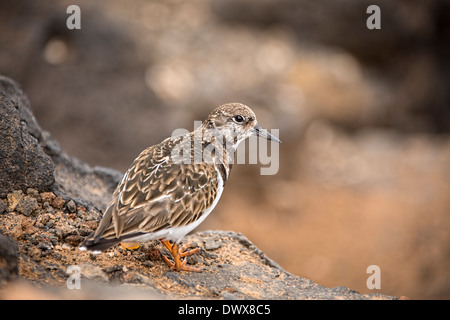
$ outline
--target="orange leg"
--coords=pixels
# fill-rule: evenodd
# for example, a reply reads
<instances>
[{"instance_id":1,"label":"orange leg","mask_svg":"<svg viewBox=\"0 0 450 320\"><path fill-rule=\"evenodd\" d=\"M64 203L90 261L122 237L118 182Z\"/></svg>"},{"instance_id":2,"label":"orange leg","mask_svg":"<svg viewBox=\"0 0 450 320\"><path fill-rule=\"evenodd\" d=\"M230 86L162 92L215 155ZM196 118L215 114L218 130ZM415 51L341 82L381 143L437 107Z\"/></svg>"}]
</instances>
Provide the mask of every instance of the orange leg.
<instances>
[{"instance_id":1,"label":"orange leg","mask_svg":"<svg viewBox=\"0 0 450 320\"><path fill-rule=\"evenodd\" d=\"M190 246L188 245L184 245L181 247L176 243L172 244L167 240L160 240L163 245L167 248L174 258L174 262L171 262L166 256L162 255L164 261L168 266L176 271L186 271L199 272L203 271L199 268L192 267L186 265L186 259L181 260L180 258L184 258L188 256L192 255L198 252L200 250L197 248L188 251L184 251Z\"/></svg>"}]
</instances>

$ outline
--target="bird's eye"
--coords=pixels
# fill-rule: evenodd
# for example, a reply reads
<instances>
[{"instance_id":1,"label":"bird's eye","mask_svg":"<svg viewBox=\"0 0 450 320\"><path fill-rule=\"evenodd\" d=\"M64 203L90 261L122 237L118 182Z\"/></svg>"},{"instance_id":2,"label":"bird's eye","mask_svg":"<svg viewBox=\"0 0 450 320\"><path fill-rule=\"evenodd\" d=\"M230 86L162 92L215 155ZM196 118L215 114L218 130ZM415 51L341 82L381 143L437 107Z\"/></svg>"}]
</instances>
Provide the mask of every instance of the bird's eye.
<instances>
[{"instance_id":1,"label":"bird's eye","mask_svg":"<svg viewBox=\"0 0 450 320\"><path fill-rule=\"evenodd\" d=\"M233 120L237 123L242 123L244 121L244 117L241 115L237 115L233 117Z\"/></svg>"}]
</instances>

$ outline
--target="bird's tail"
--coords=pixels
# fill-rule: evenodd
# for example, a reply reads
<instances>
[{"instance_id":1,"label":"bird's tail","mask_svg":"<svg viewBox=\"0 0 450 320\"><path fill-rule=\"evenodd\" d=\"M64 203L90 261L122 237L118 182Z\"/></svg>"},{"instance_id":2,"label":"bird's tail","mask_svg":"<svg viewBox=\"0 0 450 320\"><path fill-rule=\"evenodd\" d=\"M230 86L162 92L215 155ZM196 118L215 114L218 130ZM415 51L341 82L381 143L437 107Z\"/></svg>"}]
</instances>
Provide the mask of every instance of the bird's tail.
<instances>
[{"instance_id":1,"label":"bird's tail","mask_svg":"<svg viewBox=\"0 0 450 320\"><path fill-rule=\"evenodd\" d=\"M116 245L121 242L121 240L116 238L108 239L99 239L93 238L90 236L80 244L79 249L83 251L91 251L95 254L97 254L107 249Z\"/></svg>"}]
</instances>

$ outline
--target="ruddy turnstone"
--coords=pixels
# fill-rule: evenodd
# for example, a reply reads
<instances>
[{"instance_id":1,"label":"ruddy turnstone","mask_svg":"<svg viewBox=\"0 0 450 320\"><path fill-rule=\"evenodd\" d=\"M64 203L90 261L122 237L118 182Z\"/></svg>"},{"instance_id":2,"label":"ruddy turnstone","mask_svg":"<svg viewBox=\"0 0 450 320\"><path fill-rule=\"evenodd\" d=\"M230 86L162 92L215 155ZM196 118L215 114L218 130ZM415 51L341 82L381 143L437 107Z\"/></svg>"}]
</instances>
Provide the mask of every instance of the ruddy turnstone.
<instances>
[{"instance_id":1,"label":"ruddy turnstone","mask_svg":"<svg viewBox=\"0 0 450 320\"><path fill-rule=\"evenodd\" d=\"M248 107L239 103L229 103L221 106L213 110L197 129L187 134L167 138L159 144L147 148L136 158L116 188L96 231L85 239L79 248L99 252L122 242L144 242L150 240L160 240L173 256L174 263L163 255L165 263L174 270L201 271L197 268L187 266L185 257L196 253L199 248L187 251L187 246L178 246L183 237L204 221L218 203L230 173L235 152L240 142L253 135L277 142L281 141L258 125L254 112Z\"/></svg>"}]
</instances>

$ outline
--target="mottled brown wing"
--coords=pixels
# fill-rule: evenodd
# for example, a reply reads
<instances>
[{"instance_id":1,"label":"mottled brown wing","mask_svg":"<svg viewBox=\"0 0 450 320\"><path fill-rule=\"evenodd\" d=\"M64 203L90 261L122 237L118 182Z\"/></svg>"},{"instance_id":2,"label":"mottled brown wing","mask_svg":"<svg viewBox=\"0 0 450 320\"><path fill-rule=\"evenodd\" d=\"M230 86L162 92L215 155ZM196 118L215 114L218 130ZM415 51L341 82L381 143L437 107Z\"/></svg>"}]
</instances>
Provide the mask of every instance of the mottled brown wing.
<instances>
[{"instance_id":1,"label":"mottled brown wing","mask_svg":"<svg viewBox=\"0 0 450 320\"><path fill-rule=\"evenodd\" d=\"M171 158L171 151L173 147L173 141L167 139L160 144L144 150L135 160L116 189L94 237L106 239L129 235L141 232L149 233L173 226L181 226L197 220L201 215L212 203L217 193L218 185L217 174L213 165L203 164L184 163L178 164L173 162Z\"/></svg>"}]
</instances>

